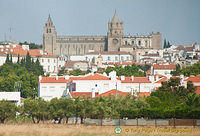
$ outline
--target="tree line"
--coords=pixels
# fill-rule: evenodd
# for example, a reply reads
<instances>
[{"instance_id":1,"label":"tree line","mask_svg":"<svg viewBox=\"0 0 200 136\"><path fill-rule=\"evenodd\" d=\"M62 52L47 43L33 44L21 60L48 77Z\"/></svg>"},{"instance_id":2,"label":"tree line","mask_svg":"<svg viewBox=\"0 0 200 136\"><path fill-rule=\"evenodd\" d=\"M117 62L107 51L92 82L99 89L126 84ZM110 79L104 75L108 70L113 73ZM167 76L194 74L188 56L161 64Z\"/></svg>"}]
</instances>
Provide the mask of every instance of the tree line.
<instances>
[{"instance_id":1,"label":"tree line","mask_svg":"<svg viewBox=\"0 0 200 136\"><path fill-rule=\"evenodd\" d=\"M158 119L175 118L184 119L188 118L193 119L200 119L200 95L195 93L195 88L191 82L188 82L186 88L180 85L180 78L174 78L162 83L162 86L156 91L152 92L150 96L142 98L129 95L125 97L118 96L116 97L112 96L108 97L99 97L92 99L93 98L78 97L73 99L69 98L54 98L49 101L45 101L40 98L29 98L25 99L22 106L17 107L12 103L4 100L0 102L0 117L2 124L5 120L7 116L8 119L16 118L16 113L23 117L25 115L33 121L33 123L38 123L42 120L52 120L61 123L62 119L65 118L67 123L70 116L71 117L76 117L76 123L79 116L81 119L81 123L84 123L84 118L99 119L120 119L127 118L132 119L139 118Z\"/></svg>"},{"instance_id":2,"label":"tree line","mask_svg":"<svg viewBox=\"0 0 200 136\"><path fill-rule=\"evenodd\" d=\"M44 74L43 67L41 66L38 57L36 61L34 61L33 57L32 59L29 53L27 53L27 55L23 58L20 59L20 57L18 54L18 58L17 63L13 63L12 56L12 55L7 54L6 60L4 64L1 66L0 67L0 91L3 92L7 92L20 91L21 93L21 97L25 98L30 97L34 98L37 96L38 88L38 76Z\"/></svg>"},{"instance_id":3,"label":"tree line","mask_svg":"<svg viewBox=\"0 0 200 136\"><path fill-rule=\"evenodd\" d=\"M136 77L141 77L146 76L146 71L148 71L149 70L151 66L149 65L143 65L145 66L133 64L132 65L128 65L124 67L123 67L120 65L116 65L113 67L107 67L104 72L108 75L111 71L116 71L117 76L123 76L121 75L128 77L132 76L132 75Z\"/></svg>"},{"instance_id":4,"label":"tree line","mask_svg":"<svg viewBox=\"0 0 200 136\"><path fill-rule=\"evenodd\" d=\"M182 75L187 76L187 77L192 75L196 76L196 75L200 74L200 61L196 63L195 64L190 66L186 66L182 68L181 68L179 64L176 65L176 70L171 72L172 75L177 76Z\"/></svg>"}]
</instances>

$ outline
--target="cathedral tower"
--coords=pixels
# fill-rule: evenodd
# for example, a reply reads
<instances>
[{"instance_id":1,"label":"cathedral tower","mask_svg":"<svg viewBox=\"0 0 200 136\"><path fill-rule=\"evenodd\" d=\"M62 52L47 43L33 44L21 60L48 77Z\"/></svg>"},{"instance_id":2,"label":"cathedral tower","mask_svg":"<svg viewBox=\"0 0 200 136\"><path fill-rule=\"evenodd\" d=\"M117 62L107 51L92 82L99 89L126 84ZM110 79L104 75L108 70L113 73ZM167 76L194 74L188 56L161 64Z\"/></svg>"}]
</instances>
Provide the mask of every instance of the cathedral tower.
<instances>
[{"instance_id":1,"label":"cathedral tower","mask_svg":"<svg viewBox=\"0 0 200 136\"><path fill-rule=\"evenodd\" d=\"M55 26L54 26L50 16L50 14L47 21L45 24L43 35L43 50L44 50L50 53L54 54L56 52L53 50L56 50L56 42L57 34L55 28Z\"/></svg>"},{"instance_id":2,"label":"cathedral tower","mask_svg":"<svg viewBox=\"0 0 200 136\"><path fill-rule=\"evenodd\" d=\"M116 12L115 13L113 17L111 23L109 20L108 25L108 31L107 36L108 38L107 47L108 45L107 50L110 51L118 51L120 46L122 45L123 35L123 22L120 21Z\"/></svg>"}]
</instances>

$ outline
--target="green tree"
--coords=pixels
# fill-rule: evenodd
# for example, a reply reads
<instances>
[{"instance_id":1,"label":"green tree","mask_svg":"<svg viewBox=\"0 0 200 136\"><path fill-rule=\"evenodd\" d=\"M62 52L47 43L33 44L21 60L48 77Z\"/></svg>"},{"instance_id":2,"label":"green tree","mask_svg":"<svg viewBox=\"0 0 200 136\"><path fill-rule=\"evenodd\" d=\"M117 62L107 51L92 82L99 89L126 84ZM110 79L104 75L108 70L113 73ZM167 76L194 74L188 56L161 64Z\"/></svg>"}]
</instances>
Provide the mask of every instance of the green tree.
<instances>
[{"instance_id":1,"label":"green tree","mask_svg":"<svg viewBox=\"0 0 200 136\"><path fill-rule=\"evenodd\" d=\"M10 102L6 100L2 100L1 102L0 100L0 119L1 123L4 123L5 121L5 119L12 119L16 117L17 108L15 104Z\"/></svg>"}]
</instances>

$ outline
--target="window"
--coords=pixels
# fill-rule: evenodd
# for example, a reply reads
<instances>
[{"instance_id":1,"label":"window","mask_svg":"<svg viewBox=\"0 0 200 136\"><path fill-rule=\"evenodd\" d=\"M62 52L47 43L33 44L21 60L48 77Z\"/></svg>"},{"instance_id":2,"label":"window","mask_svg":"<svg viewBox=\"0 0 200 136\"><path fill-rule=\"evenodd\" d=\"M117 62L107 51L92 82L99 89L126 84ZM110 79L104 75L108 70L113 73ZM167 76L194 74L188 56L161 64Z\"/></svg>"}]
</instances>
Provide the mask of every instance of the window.
<instances>
[{"instance_id":1,"label":"window","mask_svg":"<svg viewBox=\"0 0 200 136\"><path fill-rule=\"evenodd\" d=\"M51 33L51 29L49 29L49 33Z\"/></svg>"},{"instance_id":2,"label":"window","mask_svg":"<svg viewBox=\"0 0 200 136\"><path fill-rule=\"evenodd\" d=\"M116 55L115 60L118 61L118 56L117 57Z\"/></svg>"},{"instance_id":3,"label":"window","mask_svg":"<svg viewBox=\"0 0 200 136\"><path fill-rule=\"evenodd\" d=\"M121 58L122 62L124 59L124 57L122 55Z\"/></svg>"},{"instance_id":4,"label":"window","mask_svg":"<svg viewBox=\"0 0 200 136\"><path fill-rule=\"evenodd\" d=\"M47 28L46 33L48 33L48 29Z\"/></svg>"},{"instance_id":5,"label":"window","mask_svg":"<svg viewBox=\"0 0 200 136\"><path fill-rule=\"evenodd\" d=\"M109 55L107 60L110 60L110 56Z\"/></svg>"},{"instance_id":6,"label":"window","mask_svg":"<svg viewBox=\"0 0 200 136\"><path fill-rule=\"evenodd\" d=\"M129 56L127 56L127 60L129 60Z\"/></svg>"},{"instance_id":7,"label":"window","mask_svg":"<svg viewBox=\"0 0 200 136\"><path fill-rule=\"evenodd\" d=\"M134 41L132 41L132 45L134 45Z\"/></svg>"},{"instance_id":8,"label":"window","mask_svg":"<svg viewBox=\"0 0 200 136\"><path fill-rule=\"evenodd\" d=\"M45 24L46 26L47 28L47 23Z\"/></svg>"},{"instance_id":9,"label":"window","mask_svg":"<svg viewBox=\"0 0 200 136\"><path fill-rule=\"evenodd\" d=\"M56 63L56 60L54 58L54 63Z\"/></svg>"},{"instance_id":10,"label":"window","mask_svg":"<svg viewBox=\"0 0 200 136\"><path fill-rule=\"evenodd\" d=\"M48 71L50 71L50 66L48 66Z\"/></svg>"},{"instance_id":11,"label":"window","mask_svg":"<svg viewBox=\"0 0 200 136\"><path fill-rule=\"evenodd\" d=\"M138 41L138 45L141 45L141 41Z\"/></svg>"},{"instance_id":12,"label":"window","mask_svg":"<svg viewBox=\"0 0 200 136\"><path fill-rule=\"evenodd\" d=\"M44 59L42 59L42 62L44 62Z\"/></svg>"},{"instance_id":13,"label":"window","mask_svg":"<svg viewBox=\"0 0 200 136\"><path fill-rule=\"evenodd\" d=\"M50 59L48 59L48 64L50 61Z\"/></svg>"},{"instance_id":14,"label":"window","mask_svg":"<svg viewBox=\"0 0 200 136\"><path fill-rule=\"evenodd\" d=\"M127 43L129 42L125 41L125 45L129 44Z\"/></svg>"},{"instance_id":15,"label":"window","mask_svg":"<svg viewBox=\"0 0 200 136\"><path fill-rule=\"evenodd\" d=\"M56 66L54 66L54 71L56 71Z\"/></svg>"}]
</instances>

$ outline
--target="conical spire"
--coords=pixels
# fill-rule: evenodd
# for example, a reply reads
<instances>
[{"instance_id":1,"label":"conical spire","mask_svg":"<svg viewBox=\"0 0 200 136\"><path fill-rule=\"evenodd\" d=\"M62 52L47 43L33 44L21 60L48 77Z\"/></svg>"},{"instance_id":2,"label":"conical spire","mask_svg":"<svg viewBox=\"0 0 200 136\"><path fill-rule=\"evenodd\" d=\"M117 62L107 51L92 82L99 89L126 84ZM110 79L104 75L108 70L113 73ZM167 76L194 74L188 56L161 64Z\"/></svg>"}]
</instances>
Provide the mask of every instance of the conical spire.
<instances>
[{"instance_id":1,"label":"conical spire","mask_svg":"<svg viewBox=\"0 0 200 136\"><path fill-rule=\"evenodd\" d=\"M49 13L48 22L52 22L50 14Z\"/></svg>"},{"instance_id":2,"label":"conical spire","mask_svg":"<svg viewBox=\"0 0 200 136\"><path fill-rule=\"evenodd\" d=\"M115 13L112 19L112 23L121 22L118 17L117 12L116 14L116 10L115 9Z\"/></svg>"}]
</instances>

